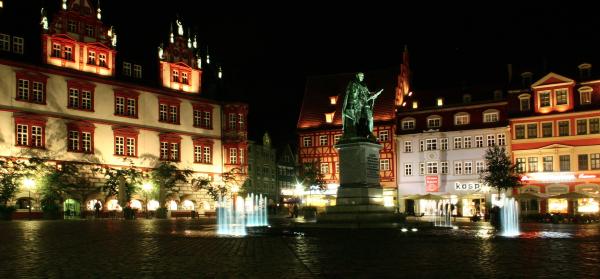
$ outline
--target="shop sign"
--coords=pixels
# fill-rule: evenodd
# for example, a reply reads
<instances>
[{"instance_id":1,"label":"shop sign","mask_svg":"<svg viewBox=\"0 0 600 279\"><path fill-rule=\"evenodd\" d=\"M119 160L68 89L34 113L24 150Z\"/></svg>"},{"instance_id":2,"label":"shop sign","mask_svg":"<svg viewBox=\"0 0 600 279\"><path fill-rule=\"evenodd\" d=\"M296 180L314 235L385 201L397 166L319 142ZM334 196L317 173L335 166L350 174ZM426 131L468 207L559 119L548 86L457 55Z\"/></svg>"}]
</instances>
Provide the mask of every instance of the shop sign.
<instances>
[{"instance_id":1,"label":"shop sign","mask_svg":"<svg viewBox=\"0 0 600 279\"><path fill-rule=\"evenodd\" d=\"M426 192L439 192L439 176L425 176L425 188Z\"/></svg>"},{"instance_id":2,"label":"shop sign","mask_svg":"<svg viewBox=\"0 0 600 279\"><path fill-rule=\"evenodd\" d=\"M587 174L581 173L577 176L573 173L531 173L521 177L521 181L530 181L553 182L558 182L573 181L577 179L590 179L598 177L592 174Z\"/></svg>"},{"instance_id":3,"label":"shop sign","mask_svg":"<svg viewBox=\"0 0 600 279\"><path fill-rule=\"evenodd\" d=\"M454 190L459 191L480 191L481 189L481 184L477 182L469 182L467 183L455 182L455 185Z\"/></svg>"}]
</instances>

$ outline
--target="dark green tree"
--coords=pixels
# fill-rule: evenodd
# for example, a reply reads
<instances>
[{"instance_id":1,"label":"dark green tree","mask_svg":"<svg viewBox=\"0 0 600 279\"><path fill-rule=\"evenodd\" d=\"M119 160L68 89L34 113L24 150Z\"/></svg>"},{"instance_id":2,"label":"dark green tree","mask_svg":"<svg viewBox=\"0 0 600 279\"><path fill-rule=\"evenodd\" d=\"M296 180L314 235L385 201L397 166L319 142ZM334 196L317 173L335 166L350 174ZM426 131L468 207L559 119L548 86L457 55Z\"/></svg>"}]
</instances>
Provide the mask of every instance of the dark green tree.
<instances>
[{"instance_id":1,"label":"dark green tree","mask_svg":"<svg viewBox=\"0 0 600 279\"><path fill-rule=\"evenodd\" d=\"M132 163L128 168L118 169L107 167L103 170L106 177L104 191L108 196L117 195L119 196L119 203L121 207L125 207L125 205L131 198L134 193L138 192L142 182L143 174L137 169L136 169Z\"/></svg>"},{"instance_id":2,"label":"dark green tree","mask_svg":"<svg viewBox=\"0 0 600 279\"><path fill-rule=\"evenodd\" d=\"M321 172L320 165L319 161L308 163L303 163L301 173L298 180L305 188L305 189L310 191L311 187L315 187L321 191L326 189L326 184L323 173Z\"/></svg>"},{"instance_id":3,"label":"dark green tree","mask_svg":"<svg viewBox=\"0 0 600 279\"><path fill-rule=\"evenodd\" d=\"M241 168L234 168L229 171L222 173L222 183L216 183L210 178L206 177L202 177L196 178L192 180L192 186L194 190L206 190L211 197L214 201L218 201L220 197L224 197L231 192L233 187L236 186L240 187L240 192L244 192L244 186L245 181L240 185L245 176L244 176Z\"/></svg>"},{"instance_id":4,"label":"dark green tree","mask_svg":"<svg viewBox=\"0 0 600 279\"><path fill-rule=\"evenodd\" d=\"M521 186L520 175L515 171L516 167L511 161L504 146L491 146L486 151L485 157L486 163L486 168L480 175L480 180L489 186L497 190L499 195L502 191L506 191Z\"/></svg>"},{"instance_id":5,"label":"dark green tree","mask_svg":"<svg viewBox=\"0 0 600 279\"><path fill-rule=\"evenodd\" d=\"M161 162L152 171L150 175L152 181L157 188L158 186L158 192L159 200L161 207L164 206L167 192L170 191L172 192L177 190L175 188L178 183L187 183L193 172L187 169L182 170L178 169L176 165L170 162Z\"/></svg>"}]
</instances>

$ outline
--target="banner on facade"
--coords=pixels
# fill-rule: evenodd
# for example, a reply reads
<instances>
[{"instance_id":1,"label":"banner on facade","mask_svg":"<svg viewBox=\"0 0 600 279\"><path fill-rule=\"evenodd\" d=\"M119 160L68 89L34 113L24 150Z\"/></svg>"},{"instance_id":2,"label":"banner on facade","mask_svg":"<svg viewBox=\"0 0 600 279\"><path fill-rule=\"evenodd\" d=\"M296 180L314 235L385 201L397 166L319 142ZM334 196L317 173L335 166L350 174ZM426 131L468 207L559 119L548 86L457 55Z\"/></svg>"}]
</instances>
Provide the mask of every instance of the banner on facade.
<instances>
[{"instance_id":1,"label":"banner on facade","mask_svg":"<svg viewBox=\"0 0 600 279\"><path fill-rule=\"evenodd\" d=\"M425 188L426 192L439 192L439 176L425 176Z\"/></svg>"}]
</instances>

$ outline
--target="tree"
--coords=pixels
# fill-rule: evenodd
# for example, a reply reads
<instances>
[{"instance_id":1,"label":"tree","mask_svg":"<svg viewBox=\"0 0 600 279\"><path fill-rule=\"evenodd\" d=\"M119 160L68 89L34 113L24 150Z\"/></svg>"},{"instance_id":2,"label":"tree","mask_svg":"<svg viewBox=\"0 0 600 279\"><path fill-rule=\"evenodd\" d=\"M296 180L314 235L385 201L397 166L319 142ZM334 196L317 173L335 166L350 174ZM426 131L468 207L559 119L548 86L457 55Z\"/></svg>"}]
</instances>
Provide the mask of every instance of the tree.
<instances>
[{"instance_id":1,"label":"tree","mask_svg":"<svg viewBox=\"0 0 600 279\"><path fill-rule=\"evenodd\" d=\"M301 174L299 178L299 182L305 187L305 189L309 190L313 187L315 187L322 191L326 189L326 184L323 173L321 172L319 160L314 162L306 163L303 164Z\"/></svg>"},{"instance_id":2,"label":"tree","mask_svg":"<svg viewBox=\"0 0 600 279\"><path fill-rule=\"evenodd\" d=\"M42 209L54 209L58 210L58 204L62 203L65 197L70 197L81 202L85 201L86 197L90 194L97 191L90 180L80 171L86 166L83 164L72 162L65 162L56 167L49 167L44 170L45 175L40 178L40 186L39 190L42 197ZM95 173L96 169L92 169L92 173Z\"/></svg>"},{"instance_id":3,"label":"tree","mask_svg":"<svg viewBox=\"0 0 600 279\"><path fill-rule=\"evenodd\" d=\"M492 146L487 149L485 156L486 164L487 168L481 173L480 178L484 183L497 190L499 195L502 191L506 191L521 186L520 176L515 171L516 165L513 165L504 147L496 146Z\"/></svg>"},{"instance_id":4,"label":"tree","mask_svg":"<svg viewBox=\"0 0 600 279\"><path fill-rule=\"evenodd\" d=\"M121 207L125 207L126 202L130 201L133 194L139 191L139 186L141 185L143 176L141 172L134 167L133 162L129 167L124 169L118 169L107 167L104 170L106 178L104 191L110 196L115 195L119 195L119 203Z\"/></svg>"},{"instance_id":5,"label":"tree","mask_svg":"<svg viewBox=\"0 0 600 279\"><path fill-rule=\"evenodd\" d=\"M230 192L234 186L240 186L239 184L243 176L242 168L234 168L229 171L222 173L222 183L216 183L211 179L207 177L202 177L196 178L192 180L192 187L195 191L202 190L206 190L211 197L214 201L218 201L220 197L224 197ZM243 184L241 188L243 192Z\"/></svg>"},{"instance_id":6,"label":"tree","mask_svg":"<svg viewBox=\"0 0 600 279\"><path fill-rule=\"evenodd\" d=\"M159 199L162 208L166 201L166 195L167 191L173 191L177 183L187 183L189 178L193 173L192 171L187 169L181 170L177 169L176 165L170 162L161 162L157 167L152 170L151 175L152 182L158 187Z\"/></svg>"},{"instance_id":7,"label":"tree","mask_svg":"<svg viewBox=\"0 0 600 279\"><path fill-rule=\"evenodd\" d=\"M20 183L23 177L24 163L18 161L8 160L0 160L0 204L7 206L8 202L14 198L19 190Z\"/></svg>"}]
</instances>

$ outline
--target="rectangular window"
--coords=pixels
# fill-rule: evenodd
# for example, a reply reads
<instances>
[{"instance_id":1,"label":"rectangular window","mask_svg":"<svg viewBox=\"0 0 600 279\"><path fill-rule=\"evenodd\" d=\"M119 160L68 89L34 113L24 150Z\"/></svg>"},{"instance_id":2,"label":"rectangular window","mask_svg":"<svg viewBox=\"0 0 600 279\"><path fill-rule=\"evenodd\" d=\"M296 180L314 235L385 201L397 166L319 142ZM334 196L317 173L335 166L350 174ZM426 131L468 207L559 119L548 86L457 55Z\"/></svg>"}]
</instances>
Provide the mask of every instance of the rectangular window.
<instances>
[{"instance_id":1,"label":"rectangular window","mask_svg":"<svg viewBox=\"0 0 600 279\"><path fill-rule=\"evenodd\" d=\"M98 65L102 67L107 67L106 58L106 54L102 53L98 54L98 63L99 61Z\"/></svg>"},{"instance_id":2,"label":"rectangular window","mask_svg":"<svg viewBox=\"0 0 600 279\"><path fill-rule=\"evenodd\" d=\"M96 65L96 53L93 51L89 51L88 54L88 59L87 64Z\"/></svg>"},{"instance_id":3,"label":"rectangular window","mask_svg":"<svg viewBox=\"0 0 600 279\"><path fill-rule=\"evenodd\" d=\"M240 164L244 164L244 149L239 149L239 160Z\"/></svg>"},{"instance_id":4,"label":"rectangular window","mask_svg":"<svg viewBox=\"0 0 600 279\"><path fill-rule=\"evenodd\" d=\"M44 84L41 82L35 82L34 80L32 90L32 102L39 103L44 103Z\"/></svg>"},{"instance_id":5,"label":"rectangular window","mask_svg":"<svg viewBox=\"0 0 600 279\"><path fill-rule=\"evenodd\" d=\"M387 130L381 130L383 131L379 131L379 141L382 142L387 142L389 139L389 131Z\"/></svg>"},{"instance_id":6,"label":"rectangular window","mask_svg":"<svg viewBox=\"0 0 600 279\"><path fill-rule=\"evenodd\" d=\"M193 113L193 125L197 127L200 127L202 123L202 111L196 110L194 110Z\"/></svg>"},{"instance_id":7,"label":"rectangular window","mask_svg":"<svg viewBox=\"0 0 600 279\"><path fill-rule=\"evenodd\" d=\"M428 127L431 128L437 128L441 127L441 118L431 118L433 119L428 119Z\"/></svg>"},{"instance_id":8,"label":"rectangular window","mask_svg":"<svg viewBox=\"0 0 600 279\"><path fill-rule=\"evenodd\" d=\"M123 62L123 75L126 76L131 76L131 63L127 62Z\"/></svg>"},{"instance_id":9,"label":"rectangular window","mask_svg":"<svg viewBox=\"0 0 600 279\"><path fill-rule=\"evenodd\" d=\"M338 173L339 173L339 162L335 162L335 172Z\"/></svg>"},{"instance_id":10,"label":"rectangular window","mask_svg":"<svg viewBox=\"0 0 600 279\"><path fill-rule=\"evenodd\" d=\"M169 143L167 142L161 142L160 145L160 159L164 160L168 160L169 156Z\"/></svg>"},{"instance_id":11,"label":"rectangular window","mask_svg":"<svg viewBox=\"0 0 600 279\"><path fill-rule=\"evenodd\" d=\"M74 20L69 20L68 23L68 32L74 33L78 33L78 22L72 21Z\"/></svg>"},{"instance_id":12,"label":"rectangular window","mask_svg":"<svg viewBox=\"0 0 600 279\"><path fill-rule=\"evenodd\" d=\"M323 174L328 174L329 172L329 164L327 163L321 163L320 170L322 175Z\"/></svg>"},{"instance_id":13,"label":"rectangular window","mask_svg":"<svg viewBox=\"0 0 600 279\"><path fill-rule=\"evenodd\" d=\"M405 164L404 166L404 170L405 176L411 176L413 175L412 168L412 164Z\"/></svg>"},{"instance_id":14,"label":"rectangular window","mask_svg":"<svg viewBox=\"0 0 600 279\"><path fill-rule=\"evenodd\" d=\"M596 153L594 154L590 154L590 166L592 170L596 170L600 169L600 153Z\"/></svg>"},{"instance_id":15,"label":"rectangular window","mask_svg":"<svg viewBox=\"0 0 600 279\"><path fill-rule=\"evenodd\" d=\"M320 147L321 146L327 146L328 144L328 139L327 135L321 135L319 138Z\"/></svg>"},{"instance_id":16,"label":"rectangular window","mask_svg":"<svg viewBox=\"0 0 600 279\"><path fill-rule=\"evenodd\" d=\"M13 52L17 54L23 54L24 52L24 39L21 37L13 36Z\"/></svg>"},{"instance_id":17,"label":"rectangular window","mask_svg":"<svg viewBox=\"0 0 600 279\"><path fill-rule=\"evenodd\" d=\"M176 106L170 106L169 114L170 118L170 122L175 124L178 123L178 107Z\"/></svg>"},{"instance_id":18,"label":"rectangular window","mask_svg":"<svg viewBox=\"0 0 600 279\"><path fill-rule=\"evenodd\" d=\"M208 129L212 129L212 112L210 111L204 111L203 114L203 126L201 127Z\"/></svg>"},{"instance_id":19,"label":"rectangular window","mask_svg":"<svg viewBox=\"0 0 600 279\"><path fill-rule=\"evenodd\" d=\"M437 150L437 139L433 138L435 139L426 139L426 150Z\"/></svg>"},{"instance_id":20,"label":"rectangular window","mask_svg":"<svg viewBox=\"0 0 600 279\"><path fill-rule=\"evenodd\" d=\"M530 107L530 99L528 98L520 98L520 110L523 111L529 111Z\"/></svg>"},{"instance_id":21,"label":"rectangular window","mask_svg":"<svg viewBox=\"0 0 600 279\"><path fill-rule=\"evenodd\" d=\"M303 140L303 146L306 147L311 147L312 145L312 141L311 137L304 137Z\"/></svg>"},{"instance_id":22,"label":"rectangular window","mask_svg":"<svg viewBox=\"0 0 600 279\"><path fill-rule=\"evenodd\" d=\"M489 113L484 113L484 123L488 123L497 122L499 121L499 113L497 112L487 112Z\"/></svg>"},{"instance_id":23,"label":"rectangular window","mask_svg":"<svg viewBox=\"0 0 600 279\"><path fill-rule=\"evenodd\" d=\"M487 135L487 144L488 148L490 146L495 146L495 136L493 135Z\"/></svg>"},{"instance_id":24,"label":"rectangular window","mask_svg":"<svg viewBox=\"0 0 600 279\"><path fill-rule=\"evenodd\" d=\"M211 159L211 147L209 146L205 146L204 145L203 150L204 163L210 164L212 162Z\"/></svg>"},{"instance_id":25,"label":"rectangular window","mask_svg":"<svg viewBox=\"0 0 600 279\"><path fill-rule=\"evenodd\" d=\"M85 110L92 110L92 95L91 91L83 90L82 93L81 98L82 98L81 102L82 107L81 108Z\"/></svg>"},{"instance_id":26,"label":"rectangular window","mask_svg":"<svg viewBox=\"0 0 600 279\"><path fill-rule=\"evenodd\" d=\"M142 66L140 65L135 64L133 67L133 74L134 78L141 79L142 77Z\"/></svg>"},{"instance_id":27,"label":"rectangular window","mask_svg":"<svg viewBox=\"0 0 600 279\"><path fill-rule=\"evenodd\" d=\"M90 25L86 25L86 35L89 37L95 37L95 30L94 26Z\"/></svg>"},{"instance_id":28,"label":"rectangular window","mask_svg":"<svg viewBox=\"0 0 600 279\"><path fill-rule=\"evenodd\" d=\"M589 169L588 164L588 155L586 154L579 154L578 157L578 170L587 170Z\"/></svg>"},{"instance_id":29,"label":"rectangular window","mask_svg":"<svg viewBox=\"0 0 600 279\"><path fill-rule=\"evenodd\" d=\"M507 145L506 144L506 138L504 134L499 134L497 135L498 145L503 146Z\"/></svg>"},{"instance_id":30,"label":"rectangular window","mask_svg":"<svg viewBox=\"0 0 600 279\"><path fill-rule=\"evenodd\" d=\"M462 149L462 138L460 137L454 137L454 149Z\"/></svg>"},{"instance_id":31,"label":"rectangular window","mask_svg":"<svg viewBox=\"0 0 600 279\"><path fill-rule=\"evenodd\" d=\"M558 89L560 90L555 90L556 98L556 105L565 105L568 103L567 90L568 89Z\"/></svg>"},{"instance_id":32,"label":"rectangular window","mask_svg":"<svg viewBox=\"0 0 600 279\"><path fill-rule=\"evenodd\" d=\"M448 150L448 138L441 138L440 140L441 150Z\"/></svg>"},{"instance_id":33,"label":"rectangular window","mask_svg":"<svg viewBox=\"0 0 600 279\"><path fill-rule=\"evenodd\" d=\"M168 120L168 106L164 104L160 104L159 107L159 121L163 122L167 122Z\"/></svg>"},{"instance_id":34,"label":"rectangular window","mask_svg":"<svg viewBox=\"0 0 600 279\"><path fill-rule=\"evenodd\" d=\"M177 70L173 70L172 73L172 81L175 82L179 82L179 72Z\"/></svg>"},{"instance_id":35,"label":"rectangular window","mask_svg":"<svg viewBox=\"0 0 600 279\"><path fill-rule=\"evenodd\" d=\"M6 34L1 34L0 32L0 50L5 51L10 51L10 35Z\"/></svg>"},{"instance_id":36,"label":"rectangular window","mask_svg":"<svg viewBox=\"0 0 600 279\"><path fill-rule=\"evenodd\" d=\"M525 125L515 125L515 138L518 139L525 139Z\"/></svg>"},{"instance_id":37,"label":"rectangular window","mask_svg":"<svg viewBox=\"0 0 600 279\"><path fill-rule=\"evenodd\" d=\"M19 100L23 100L28 101L29 99L29 80L22 79L18 79L17 92L17 99Z\"/></svg>"},{"instance_id":38,"label":"rectangular window","mask_svg":"<svg viewBox=\"0 0 600 279\"><path fill-rule=\"evenodd\" d=\"M438 172L438 163L436 162L427 162L427 174L437 174Z\"/></svg>"},{"instance_id":39,"label":"rectangular window","mask_svg":"<svg viewBox=\"0 0 600 279\"><path fill-rule=\"evenodd\" d=\"M405 141L404 144L404 152L407 153L408 153L412 152L412 142L410 141Z\"/></svg>"},{"instance_id":40,"label":"rectangular window","mask_svg":"<svg viewBox=\"0 0 600 279\"><path fill-rule=\"evenodd\" d=\"M600 118L591 118L593 119L589 119L589 133L592 134L596 134L600 133Z\"/></svg>"},{"instance_id":41,"label":"rectangular window","mask_svg":"<svg viewBox=\"0 0 600 279\"><path fill-rule=\"evenodd\" d=\"M476 174L480 174L484 172L485 170L485 165L483 161L476 161Z\"/></svg>"},{"instance_id":42,"label":"rectangular window","mask_svg":"<svg viewBox=\"0 0 600 279\"><path fill-rule=\"evenodd\" d=\"M525 158L517 158L516 161L516 172L519 173L524 173L526 168L525 169L525 165L526 163Z\"/></svg>"},{"instance_id":43,"label":"rectangular window","mask_svg":"<svg viewBox=\"0 0 600 279\"><path fill-rule=\"evenodd\" d=\"M133 138L128 138L126 139L127 145L127 156L136 156L135 141L135 139Z\"/></svg>"},{"instance_id":44,"label":"rectangular window","mask_svg":"<svg viewBox=\"0 0 600 279\"><path fill-rule=\"evenodd\" d=\"M543 171L546 172L552 172L553 170L553 156L544 156L543 159Z\"/></svg>"},{"instance_id":45,"label":"rectangular window","mask_svg":"<svg viewBox=\"0 0 600 279\"><path fill-rule=\"evenodd\" d=\"M31 129L31 142L33 147L43 147L43 131L42 127L38 126L32 126Z\"/></svg>"},{"instance_id":46,"label":"rectangular window","mask_svg":"<svg viewBox=\"0 0 600 279\"><path fill-rule=\"evenodd\" d=\"M552 137L553 135L553 123L551 122L544 122L540 125L542 125L542 137Z\"/></svg>"},{"instance_id":47,"label":"rectangular window","mask_svg":"<svg viewBox=\"0 0 600 279\"><path fill-rule=\"evenodd\" d=\"M591 91L586 91L588 92L580 92L580 102L582 105L591 104Z\"/></svg>"},{"instance_id":48,"label":"rectangular window","mask_svg":"<svg viewBox=\"0 0 600 279\"><path fill-rule=\"evenodd\" d=\"M130 98L128 98L127 101L127 115L136 117L135 116L137 115L136 104L136 99Z\"/></svg>"},{"instance_id":49,"label":"rectangular window","mask_svg":"<svg viewBox=\"0 0 600 279\"><path fill-rule=\"evenodd\" d=\"M415 128L415 120L405 120L403 121L402 122L402 129L405 130L411 130Z\"/></svg>"},{"instance_id":50,"label":"rectangular window","mask_svg":"<svg viewBox=\"0 0 600 279\"><path fill-rule=\"evenodd\" d=\"M551 103L550 92L541 92L539 93L540 101L540 107L550 107L551 105Z\"/></svg>"},{"instance_id":51,"label":"rectangular window","mask_svg":"<svg viewBox=\"0 0 600 279\"><path fill-rule=\"evenodd\" d=\"M116 155L125 155L124 150L124 137L117 136L116 138L115 136L115 151Z\"/></svg>"},{"instance_id":52,"label":"rectangular window","mask_svg":"<svg viewBox=\"0 0 600 279\"><path fill-rule=\"evenodd\" d=\"M230 164L237 164L237 148L229 148L229 160Z\"/></svg>"},{"instance_id":53,"label":"rectangular window","mask_svg":"<svg viewBox=\"0 0 600 279\"><path fill-rule=\"evenodd\" d=\"M202 146L194 146L194 162L197 163L201 163L202 161Z\"/></svg>"},{"instance_id":54,"label":"rectangular window","mask_svg":"<svg viewBox=\"0 0 600 279\"><path fill-rule=\"evenodd\" d=\"M441 161L441 174L448 174L448 163L447 161L443 161L442 163Z\"/></svg>"},{"instance_id":55,"label":"rectangular window","mask_svg":"<svg viewBox=\"0 0 600 279\"><path fill-rule=\"evenodd\" d=\"M381 159L380 162L380 170L383 171L389 171L390 169L390 164L389 159Z\"/></svg>"},{"instance_id":56,"label":"rectangular window","mask_svg":"<svg viewBox=\"0 0 600 279\"><path fill-rule=\"evenodd\" d=\"M419 145L419 151L422 152L423 152L425 147L424 140L420 140Z\"/></svg>"},{"instance_id":57,"label":"rectangular window","mask_svg":"<svg viewBox=\"0 0 600 279\"><path fill-rule=\"evenodd\" d=\"M186 72L182 72L181 75L181 83L186 84L188 84L188 73Z\"/></svg>"},{"instance_id":58,"label":"rectangular window","mask_svg":"<svg viewBox=\"0 0 600 279\"><path fill-rule=\"evenodd\" d=\"M576 123L577 123L577 135L583 135L587 134L587 120L585 119L578 119Z\"/></svg>"},{"instance_id":59,"label":"rectangular window","mask_svg":"<svg viewBox=\"0 0 600 279\"><path fill-rule=\"evenodd\" d=\"M177 143L172 143L170 144L171 148L170 159L173 161L179 161L179 144Z\"/></svg>"},{"instance_id":60,"label":"rectangular window","mask_svg":"<svg viewBox=\"0 0 600 279\"><path fill-rule=\"evenodd\" d=\"M560 167L560 171L563 172L570 171L570 155L560 155L559 157Z\"/></svg>"},{"instance_id":61,"label":"rectangular window","mask_svg":"<svg viewBox=\"0 0 600 279\"><path fill-rule=\"evenodd\" d=\"M531 124L527 124L527 138L537 138L537 124L535 123Z\"/></svg>"},{"instance_id":62,"label":"rectangular window","mask_svg":"<svg viewBox=\"0 0 600 279\"><path fill-rule=\"evenodd\" d=\"M419 163L419 175L424 175L425 169L425 163Z\"/></svg>"},{"instance_id":63,"label":"rectangular window","mask_svg":"<svg viewBox=\"0 0 600 279\"><path fill-rule=\"evenodd\" d=\"M70 61L74 60L72 58L72 47L68 46L64 46L63 53L64 51L64 59L66 60L70 60Z\"/></svg>"},{"instance_id":64,"label":"rectangular window","mask_svg":"<svg viewBox=\"0 0 600 279\"><path fill-rule=\"evenodd\" d=\"M464 174L472 174L472 163L471 161L468 161L464 162Z\"/></svg>"},{"instance_id":65,"label":"rectangular window","mask_svg":"<svg viewBox=\"0 0 600 279\"><path fill-rule=\"evenodd\" d=\"M69 102L68 107L71 108L79 108L79 90L74 88L70 88L69 91Z\"/></svg>"},{"instance_id":66,"label":"rectangular window","mask_svg":"<svg viewBox=\"0 0 600 279\"><path fill-rule=\"evenodd\" d=\"M82 132L82 151L86 153L92 153L92 138L91 133L87 132Z\"/></svg>"},{"instance_id":67,"label":"rectangular window","mask_svg":"<svg viewBox=\"0 0 600 279\"><path fill-rule=\"evenodd\" d=\"M475 136L475 138L476 148L480 148L484 146L483 143L483 136Z\"/></svg>"},{"instance_id":68,"label":"rectangular window","mask_svg":"<svg viewBox=\"0 0 600 279\"><path fill-rule=\"evenodd\" d=\"M116 104L115 105L115 114L121 115L125 115L125 98L123 97L116 97L115 100Z\"/></svg>"},{"instance_id":69,"label":"rectangular window","mask_svg":"<svg viewBox=\"0 0 600 279\"><path fill-rule=\"evenodd\" d=\"M472 145L471 136L465 136L463 139L464 144L464 148L471 148Z\"/></svg>"},{"instance_id":70,"label":"rectangular window","mask_svg":"<svg viewBox=\"0 0 600 279\"><path fill-rule=\"evenodd\" d=\"M528 172L538 172L538 158L536 157L528 157Z\"/></svg>"},{"instance_id":71,"label":"rectangular window","mask_svg":"<svg viewBox=\"0 0 600 279\"><path fill-rule=\"evenodd\" d=\"M61 56L62 45L54 43L52 49L52 51L51 56L54 57L60 58Z\"/></svg>"},{"instance_id":72,"label":"rectangular window","mask_svg":"<svg viewBox=\"0 0 600 279\"><path fill-rule=\"evenodd\" d=\"M465 114L461 114L463 115L456 115L455 118L455 125L464 125L469 124L469 115Z\"/></svg>"},{"instance_id":73,"label":"rectangular window","mask_svg":"<svg viewBox=\"0 0 600 279\"><path fill-rule=\"evenodd\" d=\"M338 134L334 135L334 143L337 144L341 138L341 134Z\"/></svg>"},{"instance_id":74,"label":"rectangular window","mask_svg":"<svg viewBox=\"0 0 600 279\"><path fill-rule=\"evenodd\" d=\"M235 129L236 127L236 122L237 124L236 116L238 116L234 113L229 113L229 129Z\"/></svg>"},{"instance_id":75,"label":"rectangular window","mask_svg":"<svg viewBox=\"0 0 600 279\"><path fill-rule=\"evenodd\" d=\"M462 173L462 162L460 161L455 161L454 164L455 169L454 174L457 175L461 175Z\"/></svg>"},{"instance_id":76,"label":"rectangular window","mask_svg":"<svg viewBox=\"0 0 600 279\"><path fill-rule=\"evenodd\" d=\"M568 136L570 135L569 128L569 121L567 120L565 121L558 121L559 131L559 136Z\"/></svg>"},{"instance_id":77,"label":"rectangular window","mask_svg":"<svg viewBox=\"0 0 600 279\"><path fill-rule=\"evenodd\" d=\"M69 144L68 145L68 150L71 151L79 151L79 132L77 131L69 131L69 135L68 140Z\"/></svg>"},{"instance_id":78,"label":"rectangular window","mask_svg":"<svg viewBox=\"0 0 600 279\"><path fill-rule=\"evenodd\" d=\"M20 146L27 146L29 145L28 136L28 127L27 125L17 124L17 145Z\"/></svg>"}]
</instances>

